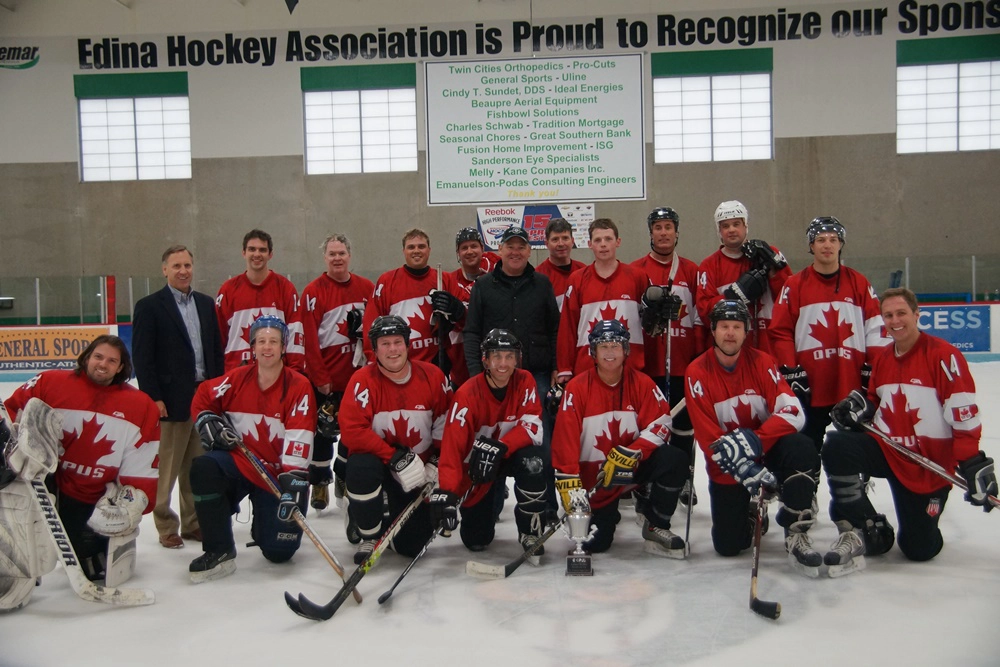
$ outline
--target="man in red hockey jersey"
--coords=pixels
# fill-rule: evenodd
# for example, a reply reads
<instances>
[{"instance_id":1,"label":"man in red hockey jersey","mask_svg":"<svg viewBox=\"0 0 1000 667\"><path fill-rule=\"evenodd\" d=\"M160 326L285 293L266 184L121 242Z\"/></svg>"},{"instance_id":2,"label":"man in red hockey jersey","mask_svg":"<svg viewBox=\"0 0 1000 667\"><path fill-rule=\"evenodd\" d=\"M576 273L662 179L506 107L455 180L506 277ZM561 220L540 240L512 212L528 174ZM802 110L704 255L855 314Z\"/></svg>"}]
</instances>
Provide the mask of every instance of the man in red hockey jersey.
<instances>
[{"instance_id":1,"label":"man in red hockey jersey","mask_svg":"<svg viewBox=\"0 0 1000 667\"><path fill-rule=\"evenodd\" d=\"M253 509L252 538L267 560L277 563L288 561L300 546L302 531L291 519L290 504L297 506L305 514L308 494L305 471L310 461L316 422L315 400L309 380L284 364L284 351L290 334L284 323L275 315L264 315L253 321L249 331L253 363L232 370L199 386L192 403L192 414L198 414L196 422L207 452L192 462L191 483L196 510L203 535L203 554L191 562L189 569L192 582L199 583L232 574L236 568L236 551L231 519L243 498L249 496ZM280 502L237 442L242 443L263 466L267 474L289 497Z\"/></svg>"},{"instance_id":2,"label":"man in red hockey jersey","mask_svg":"<svg viewBox=\"0 0 1000 667\"><path fill-rule=\"evenodd\" d=\"M31 398L38 398L56 411L62 419L63 436L55 475L48 480L50 488L56 495L58 511L81 566L90 580L104 579L108 538L128 535L138 527L142 514L153 511L147 499L155 498L158 474L155 465L159 442L159 411L152 399L127 383L132 374L131 358L123 341L115 335L101 335L94 339L80 355L75 370L50 370L39 374L17 389L4 403L7 410L15 420ZM21 467L11 460L16 473Z\"/></svg>"},{"instance_id":3,"label":"man in red hockey jersey","mask_svg":"<svg viewBox=\"0 0 1000 667\"><path fill-rule=\"evenodd\" d=\"M484 372L476 375L457 390L446 423L441 448L439 485L430 499L431 516L436 526L452 531L458 526L458 508L464 494L469 493L461 507L461 536L464 544L472 551L480 551L493 541L495 531L493 510L495 494L502 492L494 482L499 478L514 477L515 514L521 545L527 550L534 544L541 532L546 490L541 449L541 410L535 382L531 373L520 368L521 342L507 330L493 329L483 340L481 347Z\"/></svg>"},{"instance_id":4,"label":"man in red hockey jersey","mask_svg":"<svg viewBox=\"0 0 1000 667\"><path fill-rule=\"evenodd\" d=\"M685 557L685 541L670 530L671 521L688 468L688 456L678 448L664 446L670 435L669 409L661 391L649 377L625 364L630 352L630 335L619 320L600 320L588 335L590 352L595 364L586 372L576 375L566 386L552 441L552 456L557 488L565 510L570 511L573 490L599 487L589 500L593 513L591 523L598 529L585 545L592 552L604 552L610 547L621 515L618 510L619 497L637 485L650 485L649 499L642 511L642 535L647 553L680 559Z\"/></svg>"},{"instance_id":5,"label":"man in red hockey jersey","mask_svg":"<svg viewBox=\"0 0 1000 667\"><path fill-rule=\"evenodd\" d=\"M350 272L351 242L344 234L333 234L326 238L323 246L326 271L303 290L301 301L307 376L315 389L317 404L317 427L312 461L309 468L309 481L312 486L311 503L315 509L325 509L329 502L328 486L333 478L332 467L335 442L340 439L337 415L347 382L355 370L355 360L363 364L363 357L355 356L362 337L362 324L365 306L375 287L370 280ZM343 478L342 461L334 465L339 477Z\"/></svg>"},{"instance_id":6,"label":"man in red hockey jersey","mask_svg":"<svg viewBox=\"0 0 1000 667\"><path fill-rule=\"evenodd\" d=\"M426 485L436 481L438 454L451 394L450 386L441 370L430 363L409 358L408 347L412 339L409 325L398 315L385 315L375 319L368 331L369 342L375 353L375 362L360 369L350 379L340 411L341 434L350 447L345 468L349 511L362 539L354 561L360 564L370 555L383 528L383 489L387 495L390 517L394 519L408 505L417 498ZM432 528L428 510L424 502L392 539L396 553L413 557L430 538Z\"/></svg>"},{"instance_id":7,"label":"man in red hockey jersey","mask_svg":"<svg viewBox=\"0 0 1000 667\"><path fill-rule=\"evenodd\" d=\"M546 247L548 251L548 257L535 268L540 273L548 277L552 284L559 310L561 311L570 276L578 270L583 269L586 265L581 261L572 259L571 252L574 246L571 223L562 218L553 218L547 223L545 231Z\"/></svg>"},{"instance_id":8,"label":"man in red hockey jersey","mask_svg":"<svg viewBox=\"0 0 1000 667\"><path fill-rule=\"evenodd\" d=\"M227 371L250 362L249 326L261 315L275 315L285 322L289 330L286 358L287 365L297 370L302 370L304 366L304 353L301 318L299 313L297 292L291 281L267 267L273 255L273 243L270 234L254 228L243 237L243 254L246 264L246 271L225 281L222 285L216 298L216 304L225 352L225 367Z\"/></svg>"},{"instance_id":9,"label":"man in red hockey jersey","mask_svg":"<svg viewBox=\"0 0 1000 667\"><path fill-rule=\"evenodd\" d=\"M747 508L751 498L762 487L777 487L783 505L777 515L777 521L785 530L785 542L792 567L811 577L818 576L823 557L812 546L807 531L815 522L812 506L815 497L819 463L819 455L808 439L798 432L805 423L801 404L779 372L771 356L745 344L750 326L750 316L744 302L735 299L719 301L712 309L709 319L715 346L689 365L686 378L686 399L697 440L706 456L711 504L713 545L720 556L734 556L750 546L754 523L748 521Z\"/></svg>"},{"instance_id":10,"label":"man in red hockey jersey","mask_svg":"<svg viewBox=\"0 0 1000 667\"><path fill-rule=\"evenodd\" d=\"M807 230L808 250L814 257L813 264L787 280L775 305L769 330L773 353L780 365L779 369L805 408L806 424L802 432L813 440L817 450L821 449L825 432L831 421L829 414L833 405L852 391L862 387L862 377L871 371L867 361L890 341L881 335L882 323L877 296L869 281L859 272L841 264L840 259L846 236L845 227L835 217L818 217L811 221Z\"/></svg>"},{"instance_id":11,"label":"man in red hockey jersey","mask_svg":"<svg viewBox=\"0 0 1000 667\"><path fill-rule=\"evenodd\" d=\"M703 260L699 267L696 301L699 314L703 322L707 322L712 307L722 299L741 299L751 314L752 328L748 342L752 346L771 353L768 328L771 322L772 310L782 285L793 274L782 253L776 248L759 239L747 240L749 219L746 207L741 202L733 200L720 203L715 212L715 221L721 242L719 250Z\"/></svg>"},{"instance_id":12,"label":"man in red hockey jersey","mask_svg":"<svg viewBox=\"0 0 1000 667\"><path fill-rule=\"evenodd\" d=\"M881 316L893 343L874 354L868 390L854 390L833 408L832 419L838 430L828 433L823 450L823 464L831 490L830 514L841 534L824 558L833 577L865 568L864 556L884 553L892 547L894 534L884 515L877 514L858 475L886 478L893 497L899 528L899 547L906 559L924 561L934 558L944 546L938 524L952 485L868 433L856 433L866 421L900 444L964 478L969 489L964 499L988 512L992 509L988 496L998 494L993 460L980 449L982 430L973 377L963 356L952 344L919 330L919 308L914 293L905 288L892 288L881 294Z\"/></svg>"},{"instance_id":13,"label":"man in red hockey jersey","mask_svg":"<svg viewBox=\"0 0 1000 667\"><path fill-rule=\"evenodd\" d=\"M461 266L450 274L461 291L463 305L468 309L472 288L478 277L490 273L500 260L500 256L491 251L486 253L480 232L475 227L465 227L456 234L456 255ZM448 354L451 365L449 376L454 387L461 386L470 376L464 352L464 338L463 334L464 322L460 322L451 327L449 334L449 343Z\"/></svg>"}]
</instances>

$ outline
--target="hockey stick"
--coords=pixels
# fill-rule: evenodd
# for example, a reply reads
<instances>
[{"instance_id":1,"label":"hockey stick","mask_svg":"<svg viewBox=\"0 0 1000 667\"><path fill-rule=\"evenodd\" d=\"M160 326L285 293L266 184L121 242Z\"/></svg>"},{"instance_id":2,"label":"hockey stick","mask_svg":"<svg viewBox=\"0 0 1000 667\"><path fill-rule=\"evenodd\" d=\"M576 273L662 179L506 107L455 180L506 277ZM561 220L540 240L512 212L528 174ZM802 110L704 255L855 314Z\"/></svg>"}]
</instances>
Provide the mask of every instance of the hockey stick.
<instances>
[{"instance_id":1,"label":"hockey stick","mask_svg":"<svg viewBox=\"0 0 1000 667\"><path fill-rule=\"evenodd\" d=\"M948 471L943 467L926 457L910 450L891 438L885 433L867 423L861 423L862 428L881 440L887 445L924 468L934 473L964 491L968 492L967 482L961 477ZM995 508L1000 507L1000 500L995 496L987 495L988 502Z\"/></svg>"},{"instance_id":2,"label":"hockey stick","mask_svg":"<svg viewBox=\"0 0 1000 667\"><path fill-rule=\"evenodd\" d=\"M780 616L781 608L780 603L772 601L765 601L757 597L757 582L761 539L762 535L762 525L766 511L766 504L770 499L770 495L762 486L756 497L757 509L752 548L752 570L749 605L751 610L760 615L773 620Z\"/></svg>"},{"instance_id":3,"label":"hockey stick","mask_svg":"<svg viewBox=\"0 0 1000 667\"><path fill-rule=\"evenodd\" d=\"M327 620L333 616L350 594L354 592L359 582L375 564L408 519L416 512L420 505L433 490L434 484L426 484L417 497L406 506L377 541L372 551L350 576L332 600L325 605L319 605L306 598L303 594L299 594L297 599L286 591L284 597L289 608L300 616L313 620Z\"/></svg>"},{"instance_id":4,"label":"hockey stick","mask_svg":"<svg viewBox=\"0 0 1000 667\"><path fill-rule=\"evenodd\" d=\"M83 572L71 543L66 533L65 528L55 508L44 484L39 478L30 482L39 511L45 517L48 530L54 542L65 571L75 593L84 600L122 606L141 606L154 604L155 600L153 591L146 589L118 588L100 585L89 580Z\"/></svg>"},{"instance_id":5,"label":"hockey stick","mask_svg":"<svg viewBox=\"0 0 1000 667\"><path fill-rule=\"evenodd\" d=\"M344 581L345 571L337 558L321 539L311 528L306 521L304 516L299 508L295 507L292 514L292 518L305 534L309 537L328 563ZM238 449L250 463L274 496L280 499L281 492L276 482L257 456L239 439L237 443ZM362 595L354 590L354 598L359 605L362 601Z\"/></svg>"}]
</instances>

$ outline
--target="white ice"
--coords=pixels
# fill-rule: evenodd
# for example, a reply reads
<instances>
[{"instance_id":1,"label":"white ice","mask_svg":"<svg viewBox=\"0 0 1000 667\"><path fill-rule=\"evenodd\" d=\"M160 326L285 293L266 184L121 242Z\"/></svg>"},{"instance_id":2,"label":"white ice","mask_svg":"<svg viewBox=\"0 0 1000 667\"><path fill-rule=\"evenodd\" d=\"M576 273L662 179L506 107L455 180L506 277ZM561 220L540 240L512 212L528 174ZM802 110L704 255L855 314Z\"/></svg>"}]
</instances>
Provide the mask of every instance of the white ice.
<instances>
[{"instance_id":1,"label":"white ice","mask_svg":"<svg viewBox=\"0 0 1000 667\"><path fill-rule=\"evenodd\" d=\"M389 551L358 586L366 600L359 606L349 599L330 621L314 622L296 616L284 605L283 592L302 593L322 605L337 593L339 579L307 538L290 564L270 565L249 542L248 513L242 511L235 525L239 569L229 578L194 586L188 581L188 562L201 553L197 542L175 551L159 547L151 518L143 519L136 576L125 586L154 589L158 601L151 607L117 608L76 598L60 568L45 577L26 608L0 617L0 665L142 665L146 667L165 665L431 665L614 666L623 665L963 665L1000 665L1000 633L997 622L1000 597L1000 511L987 515L952 492L941 523L946 548L927 564L906 562L896 547L885 556L869 558L867 570L838 579L809 579L791 570L778 526L763 539L758 595L782 603L781 618L772 622L749 611L750 553L726 560L712 551L705 470L700 461L695 483L701 500L694 510L691 528L692 555L684 562L645 555L632 509L625 509L611 551L594 556L594 577L566 577L563 554L572 544L559 534L549 541L541 568L524 565L506 580L481 581L464 574L468 558L501 565L519 554L510 500L490 549L474 555L456 537L437 539L384 606L376 603L409 561ZM1000 361L972 364L984 426L983 450L1000 459ZM354 549L343 535L343 510L332 508L309 516L310 524L349 568ZM829 497L824 484L820 492L821 520L810 534L822 552L837 534L825 511ZM880 479L872 500L895 523L888 487ZM677 514L673 528L683 534L684 517ZM0 384L4 397L14 388Z\"/></svg>"}]
</instances>

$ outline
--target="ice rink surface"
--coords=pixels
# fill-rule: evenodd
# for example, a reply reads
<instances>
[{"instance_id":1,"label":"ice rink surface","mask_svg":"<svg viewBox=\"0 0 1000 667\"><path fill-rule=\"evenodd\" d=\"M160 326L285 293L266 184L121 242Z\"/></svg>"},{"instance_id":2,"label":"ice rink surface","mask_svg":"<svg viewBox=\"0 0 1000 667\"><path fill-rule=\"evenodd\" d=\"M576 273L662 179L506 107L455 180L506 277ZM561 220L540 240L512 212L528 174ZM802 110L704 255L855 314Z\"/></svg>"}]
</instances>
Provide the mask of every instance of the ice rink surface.
<instances>
[{"instance_id":1,"label":"ice rink surface","mask_svg":"<svg viewBox=\"0 0 1000 667\"><path fill-rule=\"evenodd\" d=\"M187 564L201 553L197 542L177 551L160 548L150 516L142 522L136 575L126 586L154 589L157 601L152 607L117 608L76 598L60 567L43 579L26 608L0 617L0 665L8 666L345 665L492 665L602 667L633 665L835 665L1000 666L1000 633L996 619L1000 600L1000 512L985 514L952 492L941 525L946 548L928 563L907 563L896 548L882 557L868 558L868 570L838 579L803 577L788 566L780 528L775 523L763 542L758 587L760 597L781 602L783 614L774 622L749 611L750 552L728 560L715 555L711 545L706 474L700 457L695 481L701 501L694 509L691 531L692 553L685 562L645 555L632 509L625 509L611 551L593 556L595 577L566 577L564 555L572 543L558 534L547 543L542 567L523 566L506 580L481 581L464 574L468 558L501 565L519 554L511 499L505 508L495 541L487 551L471 555L457 537L437 539L384 606L376 603L409 561L389 551L361 582L362 606L349 599L329 622L313 622L294 615L283 602L283 592L302 593L322 605L335 595L340 581L307 537L292 562L274 566L249 547L249 514L242 510L235 525L239 568L232 577L196 586L188 581ZM1000 362L972 363L984 427L983 450L1000 461ZM320 513L310 510L309 522L351 572L353 548L343 535L343 510L332 507ZM825 511L829 497L824 480L820 493L821 518L810 534L823 552L837 535ZM871 499L896 524L887 485L880 480ZM683 535L684 516L677 513L673 529ZM0 389L5 398L15 385L5 384Z\"/></svg>"}]
</instances>

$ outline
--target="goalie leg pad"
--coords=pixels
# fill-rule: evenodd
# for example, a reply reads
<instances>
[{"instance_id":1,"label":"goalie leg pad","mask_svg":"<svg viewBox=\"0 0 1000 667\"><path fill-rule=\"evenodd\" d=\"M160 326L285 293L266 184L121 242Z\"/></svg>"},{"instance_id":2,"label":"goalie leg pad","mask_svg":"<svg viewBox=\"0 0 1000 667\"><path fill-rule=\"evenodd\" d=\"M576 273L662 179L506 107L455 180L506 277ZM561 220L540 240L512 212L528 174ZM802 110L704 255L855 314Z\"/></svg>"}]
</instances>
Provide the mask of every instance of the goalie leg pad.
<instances>
[{"instance_id":1,"label":"goalie leg pad","mask_svg":"<svg viewBox=\"0 0 1000 667\"><path fill-rule=\"evenodd\" d=\"M49 535L43 518L31 496L32 491L27 482L17 479L0 492L0 611L14 610L27 604L37 578L52 571L58 558Z\"/></svg>"},{"instance_id":2,"label":"goalie leg pad","mask_svg":"<svg viewBox=\"0 0 1000 667\"><path fill-rule=\"evenodd\" d=\"M130 533L109 537L106 564L105 585L116 587L128 581L134 575L136 560L136 540L140 532L138 528Z\"/></svg>"}]
</instances>

